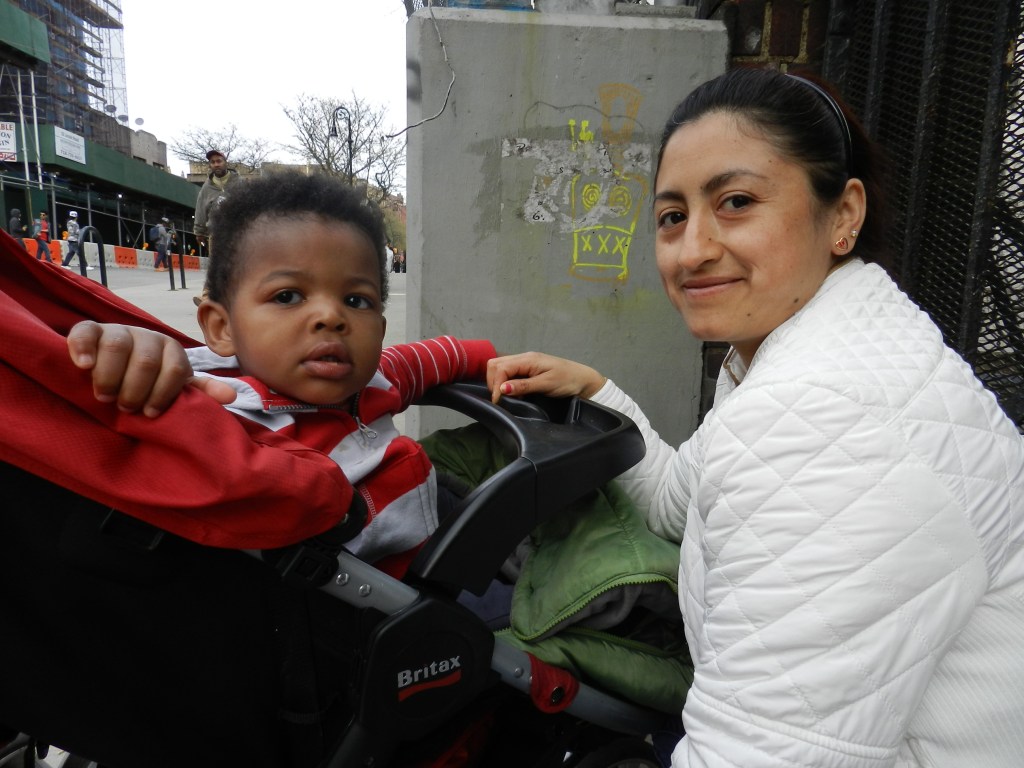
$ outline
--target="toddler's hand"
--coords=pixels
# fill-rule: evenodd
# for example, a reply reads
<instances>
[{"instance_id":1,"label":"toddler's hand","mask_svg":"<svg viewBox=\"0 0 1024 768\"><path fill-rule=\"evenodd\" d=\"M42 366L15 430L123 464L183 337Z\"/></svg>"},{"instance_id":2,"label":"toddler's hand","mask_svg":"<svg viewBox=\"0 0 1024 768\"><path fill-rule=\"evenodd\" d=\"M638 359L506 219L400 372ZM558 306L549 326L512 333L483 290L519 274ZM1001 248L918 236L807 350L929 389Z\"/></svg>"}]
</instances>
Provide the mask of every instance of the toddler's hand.
<instances>
[{"instance_id":1,"label":"toddler's hand","mask_svg":"<svg viewBox=\"0 0 1024 768\"><path fill-rule=\"evenodd\" d=\"M162 334L137 327L84 321L73 326L67 340L70 357L77 367L92 371L93 392L100 402L115 402L122 411L132 413L140 411L148 417L154 417L165 411L187 384L192 384L221 403L231 403L236 393L226 384L211 379L195 379L183 347L178 342Z\"/></svg>"}]
</instances>

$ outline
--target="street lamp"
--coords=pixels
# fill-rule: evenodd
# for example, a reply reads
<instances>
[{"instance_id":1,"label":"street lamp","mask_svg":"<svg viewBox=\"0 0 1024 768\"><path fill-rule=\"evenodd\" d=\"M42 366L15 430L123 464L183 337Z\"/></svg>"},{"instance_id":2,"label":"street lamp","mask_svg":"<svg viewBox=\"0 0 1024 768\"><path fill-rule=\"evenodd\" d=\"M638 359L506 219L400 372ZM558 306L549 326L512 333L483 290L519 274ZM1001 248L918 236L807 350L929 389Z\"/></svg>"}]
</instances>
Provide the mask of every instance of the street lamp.
<instances>
[{"instance_id":1,"label":"street lamp","mask_svg":"<svg viewBox=\"0 0 1024 768\"><path fill-rule=\"evenodd\" d=\"M347 108L343 106L338 106L333 112L330 131L329 138L338 138L337 121L339 113L343 115L346 121L347 137L347 177L348 183L351 187L353 183L352 172L352 162L353 144L351 116Z\"/></svg>"},{"instance_id":2,"label":"street lamp","mask_svg":"<svg viewBox=\"0 0 1024 768\"><path fill-rule=\"evenodd\" d=\"M122 193L117 193L117 219L118 241L118 246L123 246L122 235L121 203L122 197Z\"/></svg>"}]
</instances>

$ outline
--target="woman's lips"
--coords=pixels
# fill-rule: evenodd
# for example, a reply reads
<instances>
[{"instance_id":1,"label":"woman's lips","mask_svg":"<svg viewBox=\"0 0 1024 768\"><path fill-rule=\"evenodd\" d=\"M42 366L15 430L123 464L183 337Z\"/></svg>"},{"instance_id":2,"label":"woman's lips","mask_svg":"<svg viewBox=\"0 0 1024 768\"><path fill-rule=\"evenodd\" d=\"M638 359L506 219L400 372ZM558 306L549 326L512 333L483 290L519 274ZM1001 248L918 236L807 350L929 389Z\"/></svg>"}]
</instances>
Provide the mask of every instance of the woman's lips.
<instances>
[{"instance_id":1,"label":"woman's lips","mask_svg":"<svg viewBox=\"0 0 1024 768\"><path fill-rule=\"evenodd\" d=\"M699 299L717 296L737 284L740 280L732 278L705 278L703 279L694 279L684 282L682 287L686 295L693 299Z\"/></svg>"}]
</instances>

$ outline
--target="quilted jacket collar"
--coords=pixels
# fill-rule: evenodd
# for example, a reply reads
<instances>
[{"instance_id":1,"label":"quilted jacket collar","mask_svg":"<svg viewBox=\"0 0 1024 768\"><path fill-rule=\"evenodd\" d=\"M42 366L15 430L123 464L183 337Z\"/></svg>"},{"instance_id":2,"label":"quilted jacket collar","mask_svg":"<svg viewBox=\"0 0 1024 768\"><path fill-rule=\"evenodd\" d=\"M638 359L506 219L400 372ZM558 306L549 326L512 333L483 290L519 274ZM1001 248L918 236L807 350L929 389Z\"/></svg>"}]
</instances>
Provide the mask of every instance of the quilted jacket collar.
<instances>
[{"instance_id":1,"label":"quilted jacket collar","mask_svg":"<svg viewBox=\"0 0 1024 768\"><path fill-rule=\"evenodd\" d=\"M715 403L719 404L744 381L749 371L753 369L786 334L788 330L798 323L803 316L810 312L830 293L855 274L869 266L858 258L851 258L828 274L816 293L809 302L791 317L768 335L755 354L750 366L746 366L734 348L730 347L722 366L716 385Z\"/></svg>"}]
</instances>

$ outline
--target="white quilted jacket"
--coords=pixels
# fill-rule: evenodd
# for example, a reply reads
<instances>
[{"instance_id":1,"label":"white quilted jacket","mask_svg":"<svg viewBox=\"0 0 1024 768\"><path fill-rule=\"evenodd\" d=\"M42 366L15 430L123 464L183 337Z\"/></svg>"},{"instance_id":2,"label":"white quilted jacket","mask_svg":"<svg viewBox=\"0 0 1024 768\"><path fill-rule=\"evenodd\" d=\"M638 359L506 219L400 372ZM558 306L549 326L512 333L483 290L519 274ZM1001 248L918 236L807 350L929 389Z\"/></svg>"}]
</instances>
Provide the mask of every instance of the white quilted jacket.
<instances>
[{"instance_id":1,"label":"white quilted jacket","mask_svg":"<svg viewBox=\"0 0 1024 768\"><path fill-rule=\"evenodd\" d=\"M594 399L633 416L647 437L648 456L622 479L657 533L681 542L680 599L697 674L682 715L687 735L673 753L673 767L740 766L1019 768L1024 760L1024 439L956 354L944 346L938 328L876 267L854 260L831 274L812 301L764 341L738 387L723 369L713 409L693 437L677 450L660 440L636 405L610 381Z\"/></svg>"}]
</instances>

